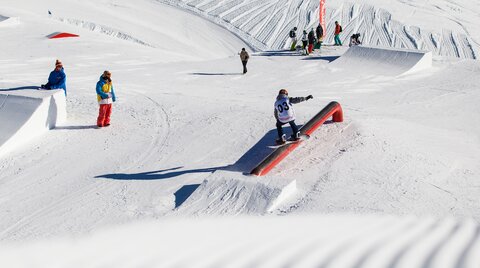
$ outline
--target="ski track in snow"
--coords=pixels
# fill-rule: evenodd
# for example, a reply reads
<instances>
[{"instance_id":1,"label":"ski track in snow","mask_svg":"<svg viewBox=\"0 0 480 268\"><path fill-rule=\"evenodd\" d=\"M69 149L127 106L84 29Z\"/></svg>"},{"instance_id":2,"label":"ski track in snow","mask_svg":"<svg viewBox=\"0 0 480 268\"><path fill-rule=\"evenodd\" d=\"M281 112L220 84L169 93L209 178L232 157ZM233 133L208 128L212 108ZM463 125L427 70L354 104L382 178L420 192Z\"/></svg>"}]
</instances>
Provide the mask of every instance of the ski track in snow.
<instances>
[{"instance_id":1,"label":"ski track in snow","mask_svg":"<svg viewBox=\"0 0 480 268\"><path fill-rule=\"evenodd\" d=\"M260 3L254 0L243 1L237 0L215 0L193 1L181 0L177 1L169 0L155 0L158 2L189 10L228 29L251 45L255 50L275 50L289 47L288 31L296 25L299 29L297 34L301 35L302 29L310 30L318 25L318 0L298 0L286 1L268 0ZM326 21L327 27L324 42L333 43L334 21L338 20L342 23L343 31L341 38L343 43L347 44L352 33L361 33L362 44L369 45L424 50L432 50L435 55L475 59L477 58L478 44L465 35L469 33L453 33L445 29L441 34L419 29L418 27L405 25L395 20L388 11L365 4L344 3L339 10L328 9ZM437 36L434 40L433 36Z\"/></svg>"}]
</instances>

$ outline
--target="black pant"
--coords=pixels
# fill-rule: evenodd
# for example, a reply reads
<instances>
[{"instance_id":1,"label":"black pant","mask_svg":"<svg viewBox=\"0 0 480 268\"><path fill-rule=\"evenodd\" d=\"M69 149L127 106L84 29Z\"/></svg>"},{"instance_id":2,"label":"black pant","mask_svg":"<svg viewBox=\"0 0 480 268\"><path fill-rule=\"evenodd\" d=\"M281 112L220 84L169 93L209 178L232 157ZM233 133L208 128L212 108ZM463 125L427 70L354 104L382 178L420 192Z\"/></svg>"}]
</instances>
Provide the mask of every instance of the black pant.
<instances>
[{"instance_id":1,"label":"black pant","mask_svg":"<svg viewBox=\"0 0 480 268\"><path fill-rule=\"evenodd\" d=\"M283 135L283 131L282 126L283 125L287 123L283 123L277 120L276 127L277 127L278 137L281 139ZM296 133L298 132L298 127L295 123L293 119L292 121L288 122L289 123L293 133L292 134L293 137L296 137Z\"/></svg>"},{"instance_id":2,"label":"black pant","mask_svg":"<svg viewBox=\"0 0 480 268\"><path fill-rule=\"evenodd\" d=\"M244 74L248 71L247 70L246 66L248 61L242 61L243 67L243 72Z\"/></svg>"}]
</instances>

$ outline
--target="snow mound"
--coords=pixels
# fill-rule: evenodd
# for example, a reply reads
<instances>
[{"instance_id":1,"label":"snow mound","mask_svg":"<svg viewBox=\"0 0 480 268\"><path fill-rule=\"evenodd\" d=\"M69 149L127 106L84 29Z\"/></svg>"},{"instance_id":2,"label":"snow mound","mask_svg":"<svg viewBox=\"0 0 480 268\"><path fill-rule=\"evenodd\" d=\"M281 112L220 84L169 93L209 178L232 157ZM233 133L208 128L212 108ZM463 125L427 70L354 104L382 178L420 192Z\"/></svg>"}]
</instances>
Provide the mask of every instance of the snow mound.
<instances>
[{"instance_id":1,"label":"snow mound","mask_svg":"<svg viewBox=\"0 0 480 268\"><path fill-rule=\"evenodd\" d=\"M374 73L378 75L397 75L415 72L421 70L429 68L432 66L432 52L424 51L401 49L393 49L376 47L354 46L346 51L340 58L332 62L332 66L342 66L342 68L349 68L353 69L358 73Z\"/></svg>"},{"instance_id":2,"label":"snow mound","mask_svg":"<svg viewBox=\"0 0 480 268\"><path fill-rule=\"evenodd\" d=\"M2 123L0 131L0 156L8 152L12 151L33 138L40 135L49 129L55 128L56 125L66 120L66 107L65 98L63 90L41 91L13 91L0 92L0 122Z\"/></svg>"},{"instance_id":3,"label":"snow mound","mask_svg":"<svg viewBox=\"0 0 480 268\"><path fill-rule=\"evenodd\" d=\"M183 214L194 215L255 214L258 215L264 214L273 210L296 191L296 180L267 180L249 176L235 177L232 172L218 170L214 173L199 186L193 193L177 210Z\"/></svg>"}]
</instances>

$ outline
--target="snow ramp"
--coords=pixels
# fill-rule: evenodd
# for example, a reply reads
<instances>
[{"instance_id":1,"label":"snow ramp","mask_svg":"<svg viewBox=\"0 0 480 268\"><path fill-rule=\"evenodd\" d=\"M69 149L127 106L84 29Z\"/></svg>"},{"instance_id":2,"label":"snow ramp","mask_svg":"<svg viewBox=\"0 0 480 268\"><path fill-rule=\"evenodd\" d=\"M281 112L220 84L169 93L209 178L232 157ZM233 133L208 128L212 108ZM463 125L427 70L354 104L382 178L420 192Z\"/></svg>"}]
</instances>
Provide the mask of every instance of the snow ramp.
<instances>
[{"instance_id":1,"label":"snow ramp","mask_svg":"<svg viewBox=\"0 0 480 268\"><path fill-rule=\"evenodd\" d=\"M296 180L288 179L261 179L251 176L245 176L235 172L221 170L217 170L201 184L198 187L191 195L177 210L182 215L236 215L240 214L261 215L273 211L285 200L296 192Z\"/></svg>"},{"instance_id":2,"label":"snow ramp","mask_svg":"<svg viewBox=\"0 0 480 268\"><path fill-rule=\"evenodd\" d=\"M9 17L1 15L0 16L0 27L5 27L17 25L19 24L19 18L17 17Z\"/></svg>"},{"instance_id":3,"label":"snow ramp","mask_svg":"<svg viewBox=\"0 0 480 268\"><path fill-rule=\"evenodd\" d=\"M357 46L352 46L339 58L331 63L332 66L344 69L351 69L356 73L381 75L390 76L394 76L411 73L427 69L432 67L432 52L426 51L403 49L398 49L377 47Z\"/></svg>"},{"instance_id":4,"label":"snow ramp","mask_svg":"<svg viewBox=\"0 0 480 268\"><path fill-rule=\"evenodd\" d=\"M33 90L10 90L8 91L0 91L0 156L12 151L24 144L33 138L39 136L47 130L53 128L59 123L65 121L66 117L66 107L64 91L62 90L41 91Z\"/></svg>"}]
</instances>

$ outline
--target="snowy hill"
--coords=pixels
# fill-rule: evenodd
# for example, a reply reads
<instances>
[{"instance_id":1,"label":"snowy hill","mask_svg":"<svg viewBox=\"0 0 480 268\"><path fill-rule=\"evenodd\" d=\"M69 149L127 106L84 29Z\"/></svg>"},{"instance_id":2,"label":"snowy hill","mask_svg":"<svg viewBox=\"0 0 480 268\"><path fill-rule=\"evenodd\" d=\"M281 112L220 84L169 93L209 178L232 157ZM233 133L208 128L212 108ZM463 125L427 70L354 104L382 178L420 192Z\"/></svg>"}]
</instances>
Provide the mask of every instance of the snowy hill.
<instances>
[{"instance_id":1,"label":"snowy hill","mask_svg":"<svg viewBox=\"0 0 480 268\"><path fill-rule=\"evenodd\" d=\"M479 177L480 146L479 101L480 65L477 59L479 31L476 21L480 6L465 0L427 2L423 6L413 1L327 1L329 21L340 19L346 32L364 31L366 44L389 47L380 49L326 46L309 56L284 50L290 26L310 27L316 24L318 1L142 1L4 0L0 5L0 101L17 90L28 96L39 93L31 88L45 83L56 59L62 59L67 77L67 121L37 138L32 138L0 157L0 266L13 267L89 266L75 260L91 260L91 266L162 267L192 266L189 260L201 260L203 266L269 267L288 266L341 267L478 267ZM340 102L346 119L342 123L325 123L264 178L245 175L267 154L276 134L272 105L280 88L288 88L290 97L313 95L314 99L294 105L301 126L332 100ZM104 70L110 70L117 95L113 108L111 127L98 129L95 124L98 113L95 85ZM243 46L251 53L247 75L242 75L238 53ZM334 241L358 241L350 247L327 243L314 252L309 248L326 237ZM101 251L100 240L109 248L124 243L126 251L89 254L91 248ZM49 40L45 37L56 31L78 34L78 38ZM231 257L238 247L224 248L231 243L241 246L244 260ZM125 246L129 234L140 237L134 249ZM129 251L139 255L139 262L122 262ZM9 116L3 116L1 124L20 125ZM250 250L270 238L260 254ZM0 112L12 112L17 107L0 105ZM224 255L203 258L220 249L227 251ZM146 236L155 239L151 247L142 244ZM299 246L288 256L286 244ZM26 114L30 112L21 101L17 108ZM232 221L214 217L239 215ZM432 50L432 54L404 49ZM48 252L36 258L40 247ZM202 247L204 240L217 244ZM0 134L11 135L1 126ZM355 228L363 223L371 229ZM278 252L279 258L267 259ZM288 227L300 232L288 233Z\"/></svg>"},{"instance_id":2,"label":"snowy hill","mask_svg":"<svg viewBox=\"0 0 480 268\"><path fill-rule=\"evenodd\" d=\"M465 6L447 2L439 5L431 4L425 4L418 6L413 2L397 1L363 1L352 3L335 0L328 2L327 17L326 21L327 29L325 42L333 44L334 21L339 21L343 26L342 42L348 43L349 37L355 33L361 33L363 43L367 45L401 48L408 48L433 51L437 55L474 59L478 57L480 30L464 25L459 21L465 19L460 15L473 12ZM222 25L253 45L259 50L288 48L288 33L294 26L308 31L317 26L319 1L313 0L276 1L238 0L182 0L178 1L164 0L157 1L190 10L210 20ZM442 6L452 9L459 15L452 16L448 11L439 13L442 16L435 16L435 21L423 28L398 21L408 19L400 17L405 13L398 12L397 16L368 2L382 2L381 6L390 7L390 2L397 6L403 4L403 10L414 9L413 13L417 12L422 15L413 16L408 13L408 17L423 17L432 16L432 9L444 10ZM470 22L474 24L473 19L478 18L478 13L474 13ZM475 40L468 31L475 32ZM452 26L451 20L459 24ZM459 29L458 25L464 26Z\"/></svg>"}]
</instances>

